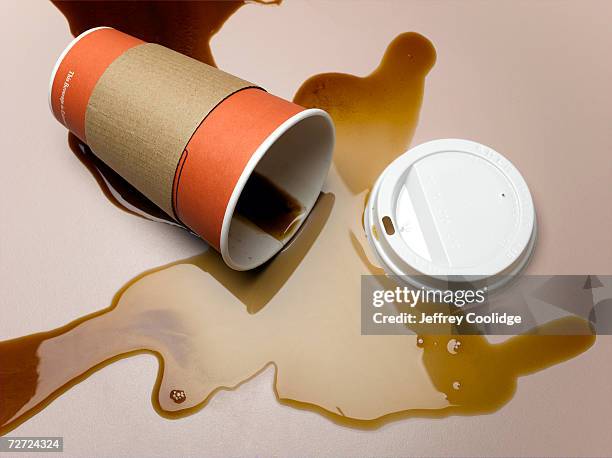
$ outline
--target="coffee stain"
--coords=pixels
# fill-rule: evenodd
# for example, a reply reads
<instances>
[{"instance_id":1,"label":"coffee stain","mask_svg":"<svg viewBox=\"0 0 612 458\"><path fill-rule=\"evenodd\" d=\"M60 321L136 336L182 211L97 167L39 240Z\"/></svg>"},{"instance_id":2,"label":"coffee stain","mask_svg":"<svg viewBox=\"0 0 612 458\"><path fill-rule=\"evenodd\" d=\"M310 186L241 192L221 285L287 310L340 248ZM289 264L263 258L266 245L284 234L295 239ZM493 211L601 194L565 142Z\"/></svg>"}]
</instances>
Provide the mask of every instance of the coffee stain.
<instances>
[{"instance_id":1,"label":"coffee stain","mask_svg":"<svg viewBox=\"0 0 612 458\"><path fill-rule=\"evenodd\" d=\"M396 157L406 151L417 124L423 96L425 77L435 63L436 53L430 41L418 33L408 32L399 35L389 44L379 65L372 73L365 77L341 73L329 73L313 76L303 83L294 97L294 102L308 108L315 107L323 109L331 115L336 125L338 140L334 155L334 162L346 186L355 194L369 189L387 165ZM368 164L368 170L354 165L363 161Z\"/></svg>"},{"instance_id":2,"label":"coffee stain","mask_svg":"<svg viewBox=\"0 0 612 458\"><path fill-rule=\"evenodd\" d=\"M271 262L252 272L235 272L224 265L219 255L210 250L198 256L148 271L130 281L116 294L111 306L54 330L0 342L0 435L12 430L75 385L112 362L141 353L154 354L160 364L151 399L157 413L167 418L181 417L199 411L219 390L234 389L272 365L275 370L274 391L280 403L318 413L341 425L369 429L403 418L489 413L498 409L512 398L518 378L579 355L594 343L593 335L526 335L513 337L501 344L491 344L482 336L438 336L416 335L364 336L360 333L360 276L381 272L368 250L362 228L364 200L378 170L404 150L398 146L409 143L418 118L425 76L436 60L432 44L418 34L404 34L392 42L411 52L409 59L390 45L379 69L366 79L332 74L312 77L309 81L330 81L323 88L308 82L297 92L296 101L308 100L331 111L338 126L338 156L319 201L296 236ZM373 111L369 92L406 97L403 108L389 116L382 105ZM577 334L585 334L586 321L567 318L547 324L540 332L554 334L574 329ZM359 148L353 161L348 161L349 146L355 143L354 135L395 139L376 149Z\"/></svg>"},{"instance_id":3,"label":"coffee stain","mask_svg":"<svg viewBox=\"0 0 612 458\"><path fill-rule=\"evenodd\" d=\"M239 8L249 3L280 4L281 0L233 1L229 0L213 1L149 1L145 0L133 1L56 1L51 1L64 15L68 21L71 33L76 36L93 27L106 26L112 27L148 42L158 43L208 64L216 66L210 47L210 41L223 25Z\"/></svg>"}]
</instances>

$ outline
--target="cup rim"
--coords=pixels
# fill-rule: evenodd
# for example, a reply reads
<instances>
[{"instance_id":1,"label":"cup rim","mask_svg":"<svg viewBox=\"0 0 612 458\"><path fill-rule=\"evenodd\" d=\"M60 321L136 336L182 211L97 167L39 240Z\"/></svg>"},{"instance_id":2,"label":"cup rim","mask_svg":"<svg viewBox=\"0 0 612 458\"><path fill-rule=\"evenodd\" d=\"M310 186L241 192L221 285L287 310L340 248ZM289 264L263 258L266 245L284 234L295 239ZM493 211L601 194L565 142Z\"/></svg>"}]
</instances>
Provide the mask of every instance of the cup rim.
<instances>
[{"instance_id":1,"label":"cup rim","mask_svg":"<svg viewBox=\"0 0 612 458\"><path fill-rule=\"evenodd\" d=\"M332 119L328 113L323 110L316 108L310 108L301 111L292 116L277 127L258 147L248 161L236 183L229 200L223 218L220 239L220 252L225 263L234 270L245 271L255 268L267 262L269 258L261 260L257 260L253 265L241 265L234 262L229 253L229 231L236 207L241 194L248 180L260 161L276 141L290 129L305 119L313 117L320 117L326 121L330 128L331 138L328 159L330 164L333 151L333 145L335 141L335 131ZM284 242L280 248L271 257L283 248L285 244ZM326 174L329 167L326 167Z\"/></svg>"}]
</instances>

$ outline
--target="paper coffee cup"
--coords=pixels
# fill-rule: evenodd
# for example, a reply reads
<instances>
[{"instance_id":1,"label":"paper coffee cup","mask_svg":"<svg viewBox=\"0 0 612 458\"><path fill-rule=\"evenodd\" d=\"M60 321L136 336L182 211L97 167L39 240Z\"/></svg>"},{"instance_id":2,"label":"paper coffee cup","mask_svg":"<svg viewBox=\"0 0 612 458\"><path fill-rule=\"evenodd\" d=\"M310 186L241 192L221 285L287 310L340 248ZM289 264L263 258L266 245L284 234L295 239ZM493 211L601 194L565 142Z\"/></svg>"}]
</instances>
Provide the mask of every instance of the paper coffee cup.
<instances>
[{"instance_id":1,"label":"paper coffee cup","mask_svg":"<svg viewBox=\"0 0 612 458\"><path fill-rule=\"evenodd\" d=\"M530 192L524 179L511 162L490 147L471 141L458 139L444 139L431 141L414 147L391 163L380 176L370 194L364 214L364 225L369 242L386 272L400 278L413 286L434 289L445 289L454 283L467 282L484 285L490 290L500 288L523 270L530 259L534 249L536 237L536 215Z\"/></svg>"},{"instance_id":2,"label":"paper coffee cup","mask_svg":"<svg viewBox=\"0 0 612 458\"><path fill-rule=\"evenodd\" d=\"M221 253L225 262L234 269L245 270L259 266L277 253L297 230L316 201L330 166L334 140L333 124L328 114L319 109L307 109L272 95L253 84L159 45L145 42L111 28L101 27L86 31L75 39L61 54L52 73L49 91L49 104L56 118L90 147L97 156L168 214L194 231Z\"/></svg>"}]
</instances>

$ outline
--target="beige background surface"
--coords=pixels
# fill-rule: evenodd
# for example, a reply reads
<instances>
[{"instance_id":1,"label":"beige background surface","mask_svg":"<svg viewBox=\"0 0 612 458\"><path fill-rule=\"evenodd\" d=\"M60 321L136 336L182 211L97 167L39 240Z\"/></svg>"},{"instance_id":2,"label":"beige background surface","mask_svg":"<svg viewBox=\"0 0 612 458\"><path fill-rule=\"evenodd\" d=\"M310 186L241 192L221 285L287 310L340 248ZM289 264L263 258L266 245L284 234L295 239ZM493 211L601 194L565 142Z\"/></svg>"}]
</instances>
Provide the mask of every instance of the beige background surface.
<instances>
[{"instance_id":1,"label":"beige background surface","mask_svg":"<svg viewBox=\"0 0 612 458\"><path fill-rule=\"evenodd\" d=\"M540 223L540 238L531 273L583 273L612 274L612 138L609 127L612 120L612 62L610 58L612 2L475 2L294 1L277 8L249 5L238 11L212 42L218 66L290 99L307 76L336 70L365 76L377 63L386 45L400 32L417 31L430 38L438 51L438 61L427 79L421 118L413 143L454 135L484 142L508 156L523 173L534 195ZM612 410L612 337L600 337L592 350L575 359L520 381L516 397L500 411L489 416L404 420L370 432L342 428L317 415L281 406L273 399L271 369L234 392L221 392L199 414L170 422L156 416L149 399L158 364L152 356L138 356L111 365L57 399L51 406L14 431L13 435L65 436L65 456L243 455L612 455L609 414ZM47 80L55 60L70 38L64 18L47 1L0 1L0 39L3 61L0 77L0 145L3 161L0 171L0 340L53 328L107 305L118 288L143 270L200 252L204 245L181 230L132 217L108 203L89 174L68 149L65 129L54 120L47 106Z\"/></svg>"}]
</instances>

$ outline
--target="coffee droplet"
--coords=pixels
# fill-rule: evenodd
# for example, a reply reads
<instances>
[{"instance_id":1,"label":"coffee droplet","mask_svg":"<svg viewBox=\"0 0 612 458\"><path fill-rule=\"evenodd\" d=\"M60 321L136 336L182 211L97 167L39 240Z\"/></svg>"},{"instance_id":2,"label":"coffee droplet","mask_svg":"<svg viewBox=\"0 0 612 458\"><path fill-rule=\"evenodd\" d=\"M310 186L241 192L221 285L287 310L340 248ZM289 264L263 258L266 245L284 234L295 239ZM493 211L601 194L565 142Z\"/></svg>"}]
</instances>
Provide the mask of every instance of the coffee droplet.
<instances>
[{"instance_id":1,"label":"coffee droplet","mask_svg":"<svg viewBox=\"0 0 612 458\"><path fill-rule=\"evenodd\" d=\"M170 397L174 402L178 404L183 403L186 399L186 395L184 391L182 390L175 390L177 389L170 391Z\"/></svg>"},{"instance_id":2,"label":"coffee droplet","mask_svg":"<svg viewBox=\"0 0 612 458\"><path fill-rule=\"evenodd\" d=\"M461 346L461 342L456 339L450 339L447 344L447 349L450 354L457 354L460 346Z\"/></svg>"}]
</instances>

